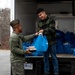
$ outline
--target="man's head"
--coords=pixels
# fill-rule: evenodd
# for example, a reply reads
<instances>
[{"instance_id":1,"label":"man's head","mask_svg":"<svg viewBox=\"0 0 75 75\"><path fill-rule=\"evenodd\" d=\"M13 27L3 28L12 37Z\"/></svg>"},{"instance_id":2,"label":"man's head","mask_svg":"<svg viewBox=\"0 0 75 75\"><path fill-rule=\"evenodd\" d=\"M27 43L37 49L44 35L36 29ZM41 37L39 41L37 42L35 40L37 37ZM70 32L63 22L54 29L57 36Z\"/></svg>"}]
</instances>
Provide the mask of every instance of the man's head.
<instances>
[{"instance_id":1,"label":"man's head","mask_svg":"<svg viewBox=\"0 0 75 75\"><path fill-rule=\"evenodd\" d=\"M10 25L13 29L15 31L18 33L21 33L22 31L22 27L20 23L20 20L18 19L14 19L16 20L12 20L10 23Z\"/></svg>"},{"instance_id":2,"label":"man's head","mask_svg":"<svg viewBox=\"0 0 75 75\"><path fill-rule=\"evenodd\" d=\"M36 13L41 20L42 20L46 19L47 15L44 9L43 8L39 8Z\"/></svg>"}]
</instances>

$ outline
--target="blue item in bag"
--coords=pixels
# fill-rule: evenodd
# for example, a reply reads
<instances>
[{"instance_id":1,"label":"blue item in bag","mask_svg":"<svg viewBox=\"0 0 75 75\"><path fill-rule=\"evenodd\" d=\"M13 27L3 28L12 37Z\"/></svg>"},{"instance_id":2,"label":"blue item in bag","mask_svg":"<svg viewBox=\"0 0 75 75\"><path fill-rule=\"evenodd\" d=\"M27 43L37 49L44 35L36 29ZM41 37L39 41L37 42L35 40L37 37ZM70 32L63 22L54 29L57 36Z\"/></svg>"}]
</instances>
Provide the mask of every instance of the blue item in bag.
<instances>
[{"instance_id":1,"label":"blue item in bag","mask_svg":"<svg viewBox=\"0 0 75 75\"><path fill-rule=\"evenodd\" d=\"M43 56L43 52L39 51L35 51L37 52L33 52L30 54L25 54L25 58L27 56ZM31 43L29 42L24 42L23 45L23 50L26 50L26 46L27 47L31 46Z\"/></svg>"},{"instance_id":2,"label":"blue item in bag","mask_svg":"<svg viewBox=\"0 0 75 75\"><path fill-rule=\"evenodd\" d=\"M48 42L46 36L44 36L41 34L39 35L38 35L36 39L33 40L32 46L35 46L36 50L37 51L46 52L48 48Z\"/></svg>"}]
</instances>

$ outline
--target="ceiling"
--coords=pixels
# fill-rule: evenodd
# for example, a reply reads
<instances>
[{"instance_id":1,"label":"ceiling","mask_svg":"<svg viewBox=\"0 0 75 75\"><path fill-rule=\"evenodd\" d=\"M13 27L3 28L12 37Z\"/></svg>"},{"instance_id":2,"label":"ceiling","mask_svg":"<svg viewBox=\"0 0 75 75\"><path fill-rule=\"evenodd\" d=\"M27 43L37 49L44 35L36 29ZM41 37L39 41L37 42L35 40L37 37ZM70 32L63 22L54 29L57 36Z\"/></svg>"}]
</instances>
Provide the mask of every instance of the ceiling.
<instances>
[{"instance_id":1,"label":"ceiling","mask_svg":"<svg viewBox=\"0 0 75 75\"><path fill-rule=\"evenodd\" d=\"M21 1L22 2L31 2L44 3L51 3L64 2L70 2L75 1L75 0L15 0L19 2Z\"/></svg>"},{"instance_id":2,"label":"ceiling","mask_svg":"<svg viewBox=\"0 0 75 75\"><path fill-rule=\"evenodd\" d=\"M75 0L36 0L37 3L49 3L47 4L54 3L59 3L66 2L66 3L70 2L75 1Z\"/></svg>"}]
</instances>

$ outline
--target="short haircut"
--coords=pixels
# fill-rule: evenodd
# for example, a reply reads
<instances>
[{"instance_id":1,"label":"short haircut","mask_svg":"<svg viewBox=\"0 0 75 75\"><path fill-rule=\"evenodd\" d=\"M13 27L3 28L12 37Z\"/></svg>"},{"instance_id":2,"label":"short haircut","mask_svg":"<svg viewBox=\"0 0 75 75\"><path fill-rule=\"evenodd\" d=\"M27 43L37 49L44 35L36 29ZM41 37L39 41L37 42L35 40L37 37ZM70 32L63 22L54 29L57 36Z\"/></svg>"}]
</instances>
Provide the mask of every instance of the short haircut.
<instances>
[{"instance_id":1,"label":"short haircut","mask_svg":"<svg viewBox=\"0 0 75 75\"><path fill-rule=\"evenodd\" d=\"M16 20L12 20L10 23L10 26L14 27L16 25L20 23L20 20L18 19L14 19Z\"/></svg>"},{"instance_id":2,"label":"short haircut","mask_svg":"<svg viewBox=\"0 0 75 75\"><path fill-rule=\"evenodd\" d=\"M36 12L36 14L39 14L40 12L45 11L43 8L38 8Z\"/></svg>"}]
</instances>

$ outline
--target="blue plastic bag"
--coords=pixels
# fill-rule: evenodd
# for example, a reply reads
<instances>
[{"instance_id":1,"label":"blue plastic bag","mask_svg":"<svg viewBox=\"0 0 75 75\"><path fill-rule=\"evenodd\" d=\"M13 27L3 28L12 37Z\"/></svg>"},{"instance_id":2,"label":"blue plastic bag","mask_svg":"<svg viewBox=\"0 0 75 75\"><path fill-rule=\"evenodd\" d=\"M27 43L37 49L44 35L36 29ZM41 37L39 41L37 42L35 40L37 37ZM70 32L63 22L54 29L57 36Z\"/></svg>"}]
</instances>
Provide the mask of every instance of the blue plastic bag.
<instances>
[{"instance_id":1,"label":"blue plastic bag","mask_svg":"<svg viewBox=\"0 0 75 75\"><path fill-rule=\"evenodd\" d=\"M64 49L66 54L72 54L73 52L71 49L71 45L68 43L64 43Z\"/></svg>"},{"instance_id":2,"label":"blue plastic bag","mask_svg":"<svg viewBox=\"0 0 75 75\"><path fill-rule=\"evenodd\" d=\"M61 40L57 40L56 47L56 51L58 54L63 53L64 53L64 46Z\"/></svg>"},{"instance_id":3,"label":"blue plastic bag","mask_svg":"<svg viewBox=\"0 0 75 75\"><path fill-rule=\"evenodd\" d=\"M36 52L32 52L31 54L25 54L25 58L27 56L43 56L44 52L38 51L34 51ZM27 47L31 46L31 42L23 42L22 46L23 44L23 50L26 50ZM35 37L34 40L36 39Z\"/></svg>"},{"instance_id":4,"label":"blue plastic bag","mask_svg":"<svg viewBox=\"0 0 75 75\"><path fill-rule=\"evenodd\" d=\"M38 37L34 39L32 45L33 46L35 46L36 50L37 51L46 52L48 48L48 42L46 36L44 36L41 34L37 36Z\"/></svg>"},{"instance_id":5,"label":"blue plastic bag","mask_svg":"<svg viewBox=\"0 0 75 75\"><path fill-rule=\"evenodd\" d=\"M30 53L32 54L25 54L25 56L43 56L44 52L46 52L48 47L48 42L46 36L40 35L38 35L38 36L34 38L32 43L28 42L24 42L23 45L23 50L26 50L26 47L33 46L35 46L36 50L37 51Z\"/></svg>"}]
</instances>

